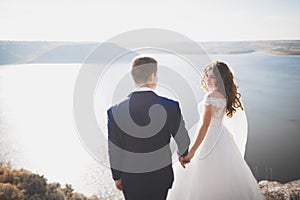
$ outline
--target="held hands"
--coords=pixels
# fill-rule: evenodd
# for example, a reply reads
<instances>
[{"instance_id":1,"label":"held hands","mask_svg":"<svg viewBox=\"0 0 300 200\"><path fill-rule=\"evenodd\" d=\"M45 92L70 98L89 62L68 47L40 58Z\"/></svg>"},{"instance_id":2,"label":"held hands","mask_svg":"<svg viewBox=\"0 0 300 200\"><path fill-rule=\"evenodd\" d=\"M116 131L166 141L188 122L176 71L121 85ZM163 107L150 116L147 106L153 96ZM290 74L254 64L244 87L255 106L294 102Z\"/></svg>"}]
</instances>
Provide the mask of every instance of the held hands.
<instances>
[{"instance_id":1,"label":"held hands","mask_svg":"<svg viewBox=\"0 0 300 200\"><path fill-rule=\"evenodd\" d=\"M123 190L122 185L121 179L117 179L119 180L115 180L115 185L117 189L122 191Z\"/></svg>"},{"instance_id":2,"label":"held hands","mask_svg":"<svg viewBox=\"0 0 300 200\"><path fill-rule=\"evenodd\" d=\"M188 162L186 159L184 162L184 157L182 156L181 155L178 159L182 167L185 168L185 164L188 164Z\"/></svg>"},{"instance_id":3,"label":"held hands","mask_svg":"<svg viewBox=\"0 0 300 200\"><path fill-rule=\"evenodd\" d=\"M190 163L190 162L194 155L194 151L193 153L192 151L187 154L189 155L182 157L184 156L180 156L179 159L179 161L184 169L185 167L185 165L189 163Z\"/></svg>"}]
</instances>

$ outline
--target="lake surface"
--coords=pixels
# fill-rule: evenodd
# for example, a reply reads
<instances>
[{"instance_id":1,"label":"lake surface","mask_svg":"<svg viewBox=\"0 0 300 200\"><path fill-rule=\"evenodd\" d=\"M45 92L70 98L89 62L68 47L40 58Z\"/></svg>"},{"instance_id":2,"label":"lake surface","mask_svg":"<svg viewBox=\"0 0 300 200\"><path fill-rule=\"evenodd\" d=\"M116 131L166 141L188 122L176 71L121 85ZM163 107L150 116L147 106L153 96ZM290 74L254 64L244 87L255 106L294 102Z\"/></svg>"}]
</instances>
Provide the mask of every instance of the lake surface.
<instances>
[{"instance_id":1,"label":"lake surface","mask_svg":"<svg viewBox=\"0 0 300 200\"><path fill-rule=\"evenodd\" d=\"M51 182L69 183L79 192L89 195L96 194L102 197L115 196L116 199L121 194L115 190L108 167L106 162L100 164L95 160L95 156L88 153L76 129L73 113L73 97L74 87L78 73L80 72L81 64L24 64L0 66L0 125L1 129L0 152L18 168L25 168L44 175ZM300 56L275 56L262 53L251 53L249 54L227 55L210 55L212 59L222 60L228 63L234 71L245 106L249 125L249 133L245 159L258 180L266 179L287 182L300 178L300 161L298 153L300 152L300 95ZM98 83L95 98L94 109L99 125L104 134L106 125L105 110L119 98L111 99L114 94L110 89L117 87L120 78L127 74L130 66L122 65L111 67ZM168 55L156 55L159 62L167 66L172 66L186 80L196 95L196 100L199 101L203 95L198 80L198 75L191 68L185 67L186 63ZM175 98L179 96L161 86L158 92ZM101 153L105 158L107 154L104 149ZM188 118L188 112L183 117Z\"/></svg>"}]
</instances>

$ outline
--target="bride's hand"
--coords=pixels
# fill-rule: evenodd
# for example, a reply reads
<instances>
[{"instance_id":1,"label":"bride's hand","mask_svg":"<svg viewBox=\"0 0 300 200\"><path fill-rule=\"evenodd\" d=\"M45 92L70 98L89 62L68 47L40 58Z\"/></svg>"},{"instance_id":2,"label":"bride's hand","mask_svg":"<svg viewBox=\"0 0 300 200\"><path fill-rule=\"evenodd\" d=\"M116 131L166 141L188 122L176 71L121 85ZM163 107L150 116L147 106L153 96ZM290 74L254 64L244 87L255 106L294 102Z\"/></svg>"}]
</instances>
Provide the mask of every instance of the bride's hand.
<instances>
[{"instance_id":1,"label":"bride's hand","mask_svg":"<svg viewBox=\"0 0 300 200\"><path fill-rule=\"evenodd\" d=\"M189 163L193 157L194 156L194 152L192 151L190 151L187 156L186 155L183 159L184 162Z\"/></svg>"},{"instance_id":2,"label":"bride's hand","mask_svg":"<svg viewBox=\"0 0 300 200\"><path fill-rule=\"evenodd\" d=\"M115 180L115 185L117 189L122 191L123 190L122 185L122 183L121 179L117 179L119 180Z\"/></svg>"}]
</instances>

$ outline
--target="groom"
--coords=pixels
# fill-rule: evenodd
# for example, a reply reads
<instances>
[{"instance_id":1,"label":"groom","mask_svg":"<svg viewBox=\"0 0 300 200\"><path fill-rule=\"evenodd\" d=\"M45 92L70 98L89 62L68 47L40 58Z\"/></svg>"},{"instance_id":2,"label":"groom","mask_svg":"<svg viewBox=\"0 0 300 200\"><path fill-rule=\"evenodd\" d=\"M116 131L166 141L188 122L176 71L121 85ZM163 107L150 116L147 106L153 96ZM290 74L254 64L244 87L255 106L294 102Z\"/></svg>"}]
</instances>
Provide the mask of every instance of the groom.
<instances>
[{"instance_id":1,"label":"groom","mask_svg":"<svg viewBox=\"0 0 300 200\"><path fill-rule=\"evenodd\" d=\"M167 196L168 191L172 186L174 178L172 164L170 145L170 140L172 136L175 140L178 148L178 154L180 163L184 167L185 163L182 158L187 155L190 142L187 130L186 130L178 102L159 96L154 91L157 85L157 62L154 58L139 56L134 59L131 64L131 74L137 88L129 95L127 99L112 107L108 111L108 136L110 165L115 185L119 190L122 190L126 200L165 200Z\"/></svg>"}]
</instances>

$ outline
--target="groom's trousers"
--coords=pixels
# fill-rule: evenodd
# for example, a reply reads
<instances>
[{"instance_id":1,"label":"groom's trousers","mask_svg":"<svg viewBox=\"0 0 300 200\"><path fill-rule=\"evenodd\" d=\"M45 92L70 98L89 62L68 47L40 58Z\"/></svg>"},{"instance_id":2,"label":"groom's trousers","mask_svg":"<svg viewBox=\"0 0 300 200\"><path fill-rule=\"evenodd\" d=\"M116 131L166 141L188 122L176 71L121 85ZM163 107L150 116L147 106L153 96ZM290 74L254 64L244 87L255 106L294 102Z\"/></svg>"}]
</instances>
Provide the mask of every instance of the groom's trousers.
<instances>
[{"instance_id":1,"label":"groom's trousers","mask_svg":"<svg viewBox=\"0 0 300 200\"><path fill-rule=\"evenodd\" d=\"M168 189L164 189L166 190L159 190L153 191L150 193L140 193L136 191L135 192L123 191L124 195L126 200L166 200L168 192Z\"/></svg>"}]
</instances>

